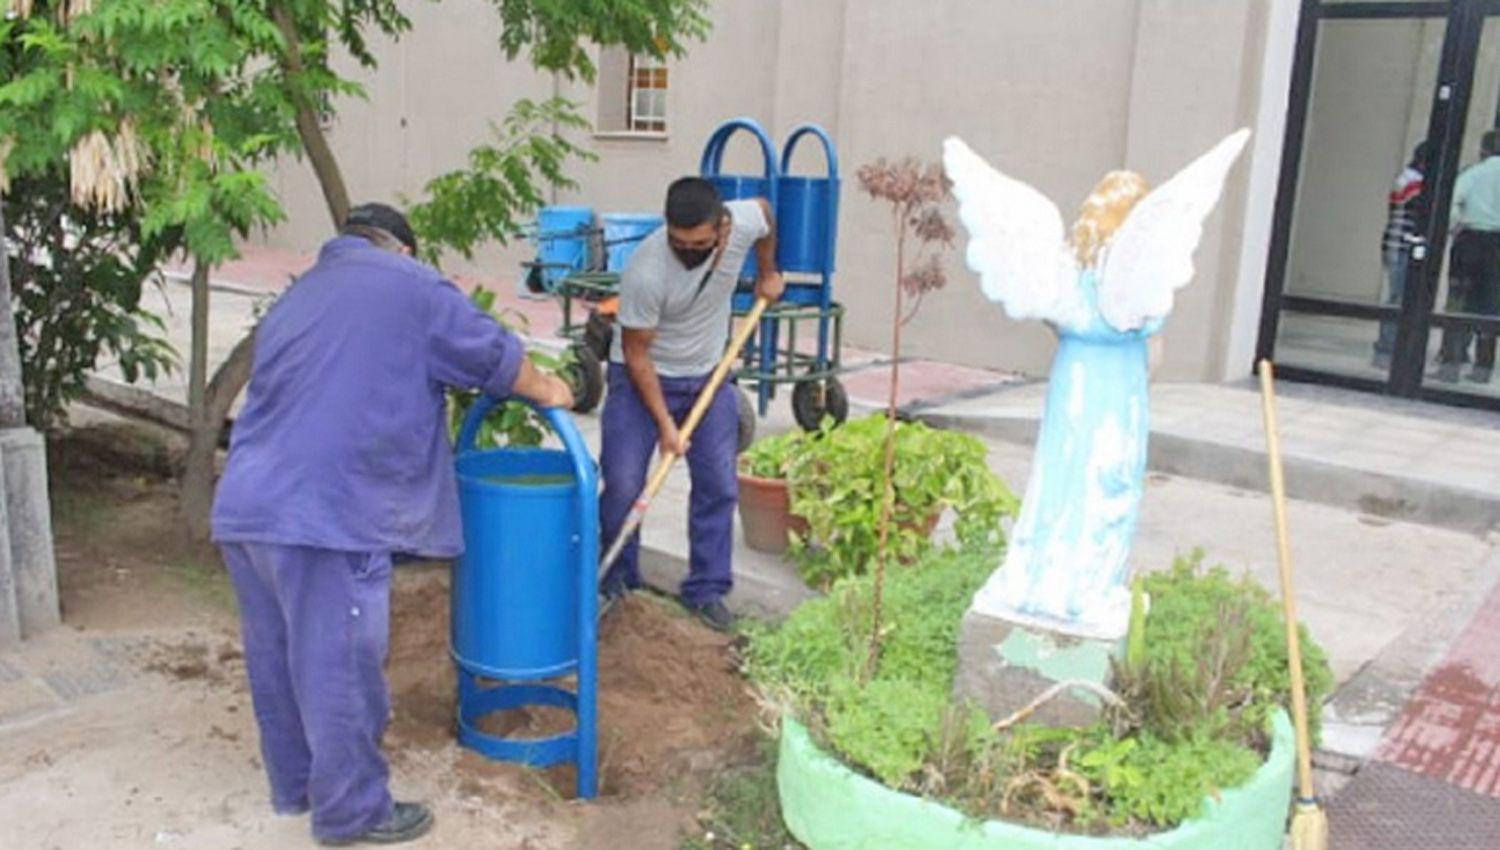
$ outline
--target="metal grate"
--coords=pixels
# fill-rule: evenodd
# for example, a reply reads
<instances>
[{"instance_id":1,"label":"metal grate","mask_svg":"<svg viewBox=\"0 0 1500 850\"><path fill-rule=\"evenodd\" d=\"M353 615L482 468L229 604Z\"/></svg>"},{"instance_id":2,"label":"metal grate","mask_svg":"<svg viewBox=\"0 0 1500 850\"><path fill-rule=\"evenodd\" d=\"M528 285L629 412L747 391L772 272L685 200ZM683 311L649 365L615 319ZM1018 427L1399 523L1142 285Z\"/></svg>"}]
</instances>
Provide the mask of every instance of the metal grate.
<instances>
[{"instance_id":1,"label":"metal grate","mask_svg":"<svg viewBox=\"0 0 1500 850\"><path fill-rule=\"evenodd\" d=\"M1491 850L1500 847L1500 799L1482 795L1381 762L1371 762L1330 802L1330 847L1334 850Z\"/></svg>"}]
</instances>

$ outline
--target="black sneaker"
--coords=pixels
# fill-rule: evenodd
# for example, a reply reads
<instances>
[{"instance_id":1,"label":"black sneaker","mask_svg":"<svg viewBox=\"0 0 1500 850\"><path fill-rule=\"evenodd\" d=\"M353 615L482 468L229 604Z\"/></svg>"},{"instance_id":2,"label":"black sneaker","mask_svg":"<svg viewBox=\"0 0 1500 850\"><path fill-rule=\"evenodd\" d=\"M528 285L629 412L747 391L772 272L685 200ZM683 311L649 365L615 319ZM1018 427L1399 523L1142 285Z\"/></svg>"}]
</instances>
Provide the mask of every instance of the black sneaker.
<instances>
[{"instance_id":1,"label":"black sneaker","mask_svg":"<svg viewBox=\"0 0 1500 850\"><path fill-rule=\"evenodd\" d=\"M729 633L734 631L737 620L720 599L703 603L684 603L685 608L698 619L713 630L724 633Z\"/></svg>"},{"instance_id":2,"label":"black sneaker","mask_svg":"<svg viewBox=\"0 0 1500 850\"><path fill-rule=\"evenodd\" d=\"M1474 367L1467 376L1467 380L1474 383L1486 384L1491 381L1493 372L1492 368Z\"/></svg>"},{"instance_id":3,"label":"black sneaker","mask_svg":"<svg viewBox=\"0 0 1500 850\"><path fill-rule=\"evenodd\" d=\"M413 841L425 835L434 824L434 818L430 810L422 803L396 802L387 820L361 835L340 839L318 839L322 846L348 846L358 844L393 844Z\"/></svg>"}]
</instances>

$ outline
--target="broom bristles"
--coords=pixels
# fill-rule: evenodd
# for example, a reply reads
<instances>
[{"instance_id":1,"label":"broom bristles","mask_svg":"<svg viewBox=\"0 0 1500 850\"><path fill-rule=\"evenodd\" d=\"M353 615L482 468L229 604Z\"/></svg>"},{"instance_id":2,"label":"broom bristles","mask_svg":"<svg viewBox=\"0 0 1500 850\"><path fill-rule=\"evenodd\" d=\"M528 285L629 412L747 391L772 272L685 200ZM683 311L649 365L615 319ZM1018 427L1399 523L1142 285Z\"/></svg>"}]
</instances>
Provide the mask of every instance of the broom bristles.
<instances>
[{"instance_id":1,"label":"broom bristles","mask_svg":"<svg viewBox=\"0 0 1500 850\"><path fill-rule=\"evenodd\" d=\"M1290 847L1294 850L1327 850L1329 833L1328 822L1325 812L1316 801L1308 802L1299 800L1295 806L1291 821L1290 838Z\"/></svg>"}]
</instances>

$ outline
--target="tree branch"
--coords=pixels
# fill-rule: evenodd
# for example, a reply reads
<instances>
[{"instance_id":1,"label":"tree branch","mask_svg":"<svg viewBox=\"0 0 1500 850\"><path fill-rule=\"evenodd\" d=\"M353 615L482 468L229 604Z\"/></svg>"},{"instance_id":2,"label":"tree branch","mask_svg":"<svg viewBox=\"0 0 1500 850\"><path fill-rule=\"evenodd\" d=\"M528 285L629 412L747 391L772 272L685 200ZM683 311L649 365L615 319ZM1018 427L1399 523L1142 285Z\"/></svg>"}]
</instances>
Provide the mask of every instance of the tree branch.
<instances>
[{"instance_id":1,"label":"tree branch","mask_svg":"<svg viewBox=\"0 0 1500 850\"><path fill-rule=\"evenodd\" d=\"M278 3L272 7L273 18L286 41L286 49L282 59L282 67L291 81L290 92L295 108L297 130L324 196L335 230L343 225L351 205L348 190L336 158L322 131L316 112L303 91L298 86L298 82L305 72L298 32L293 17L284 4Z\"/></svg>"}]
</instances>

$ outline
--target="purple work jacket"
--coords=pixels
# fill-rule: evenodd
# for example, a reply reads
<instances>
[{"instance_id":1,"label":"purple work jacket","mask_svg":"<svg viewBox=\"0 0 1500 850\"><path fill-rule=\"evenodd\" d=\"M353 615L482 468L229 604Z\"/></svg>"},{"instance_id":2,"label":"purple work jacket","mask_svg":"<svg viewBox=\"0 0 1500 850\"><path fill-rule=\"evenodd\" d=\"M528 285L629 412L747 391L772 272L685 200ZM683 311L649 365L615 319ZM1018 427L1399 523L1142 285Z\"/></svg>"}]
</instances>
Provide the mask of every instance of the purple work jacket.
<instances>
[{"instance_id":1,"label":"purple work jacket","mask_svg":"<svg viewBox=\"0 0 1500 850\"><path fill-rule=\"evenodd\" d=\"M257 542L362 552L384 551L453 558L463 550L453 459L446 428L445 387L475 388L499 397L509 396L525 356L522 343L431 267L350 235L326 242L316 263L280 296L259 324L246 403L233 428L229 458L213 507L213 539L222 542Z\"/></svg>"}]
</instances>

